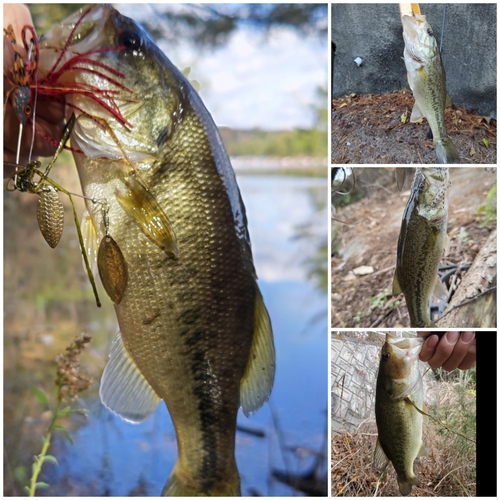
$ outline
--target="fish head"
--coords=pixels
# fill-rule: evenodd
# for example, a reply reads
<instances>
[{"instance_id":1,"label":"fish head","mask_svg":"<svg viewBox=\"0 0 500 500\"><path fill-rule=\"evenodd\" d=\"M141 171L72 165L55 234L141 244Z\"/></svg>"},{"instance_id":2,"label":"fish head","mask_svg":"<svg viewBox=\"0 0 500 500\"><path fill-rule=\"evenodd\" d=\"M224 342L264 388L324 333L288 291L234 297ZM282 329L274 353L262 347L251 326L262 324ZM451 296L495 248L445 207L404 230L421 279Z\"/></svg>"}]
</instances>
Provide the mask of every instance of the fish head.
<instances>
[{"instance_id":1,"label":"fish head","mask_svg":"<svg viewBox=\"0 0 500 500\"><path fill-rule=\"evenodd\" d=\"M122 15L110 5L96 4L78 11L54 26L40 39L40 66L43 74L50 76L59 72L57 83L74 87L75 91L65 92L68 117L75 112L77 119L72 136L72 143L90 159L109 158L115 160L127 159L134 163L142 161L153 161L159 158L167 140L181 121L183 104L190 84L165 56L143 28L136 22Z\"/></svg>"},{"instance_id":2,"label":"fish head","mask_svg":"<svg viewBox=\"0 0 500 500\"><path fill-rule=\"evenodd\" d=\"M406 15L402 17L403 31L403 36L405 43L405 56L407 55L416 63L420 65L428 62L439 53L437 42L430 25L427 21L426 16L420 15L410 16Z\"/></svg>"},{"instance_id":3,"label":"fish head","mask_svg":"<svg viewBox=\"0 0 500 500\"><path fill-rule=\"evenodd\" d=\"M418 176L419 189L417 209L419 214L434 225L446 220L448 207L447 192L450 185L449 174L449 167L418 167L416 174L416 179Z\"/></svg>"},{"instance_id":4,"label":"fish head","mask_svg":"<svg viewBox=\"0 0 500 500\"><path fill-rule=\"evenodd\" d=\"M379 378L384 381L385 388L391 397L400 398L411 392L420 374L418 371L418 356L422 347L424 340L419 337L406 338L396 337L390 333L386 333L386 337L380 357Z\"/></svg>"}]
</instances>

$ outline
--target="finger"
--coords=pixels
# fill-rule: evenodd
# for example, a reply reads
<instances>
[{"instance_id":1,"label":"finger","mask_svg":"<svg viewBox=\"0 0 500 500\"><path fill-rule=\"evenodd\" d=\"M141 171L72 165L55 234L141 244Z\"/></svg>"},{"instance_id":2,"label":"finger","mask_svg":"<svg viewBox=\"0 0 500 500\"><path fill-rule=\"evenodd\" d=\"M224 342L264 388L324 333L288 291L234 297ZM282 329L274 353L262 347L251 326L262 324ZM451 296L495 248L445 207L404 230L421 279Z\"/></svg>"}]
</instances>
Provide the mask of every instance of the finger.
<instances>
[{"instance_id":1,"label":"finger","mask_svg":"<svg viewBox=\"0 0 500 500\"><path fill-rule=\"evenodd\" d=\"M63 122L56 124L49 123L43 120L37 120L36 123L37 130L48 138L54 139L51 141L43 137L39 134L35 133L33 145L33 157L43 156L42 157L52 156L55 151L64 126ZM4 149L6 153L16 154L19 130L19 122L14 114L13 119L6 121L4 132ZM23 164L27 163L34 131L32 126L28 126L23 129L20 149L21 153L20 163Z\"/></svg>"},{"instance_id":2,"label":"finger","mask_svg":"<svg viewBox=\"0 0 500 500\"><path fill-rule=\"evenodd\" d=\"M12 25L17 44L22 46L22 30L25 25L34 26L31 14L27 6L23 4L4 4L4 16L3 27L6 28L9 24Z\"/></svg>"},{"instance_id":3,"label":"finger","mask_svg":"<svg viewBox=\"0 0 500 500\"><path fill-rule=\"evenodd\" d=\"M435 352L437 346L439 342L439 337L436 335L432 335L427 338L423 345L418 358L422 361L429 361L433 356Z\"/></svg>"},{"instance_id":4,"label":"finger","mask_svg":"<svg viewBox=\"0 0 500 500\"><path fill-rule=\"evenodd\" d=\"M474 340L470 346L469 350L463 361L462 361L458 367L459 369L463 370L467 370L471 368L475 365L476 361L476 339L474 339Z\"/></svg>"},{"instance_id":5,"label":"finger","mask_svg":"<svg viewBox=\"0 0 500 500\"><path fill-rule=\"evenodd\" d=\"M467 331L461 333L457 340L455 344L452 352L448 359L443 363L442 367L447 371L451 371L457 368L462 362L466 356L473 341L475 337L475 332Z\"/></svg>"},{"instance_id":6,"label":"finger","mask_svg":"<svg viewBox=\"0 0 500 500\"><path fill-rule=\"evenodd\" d=\"M439 342L433 355L428 361L429 366L433 368L437 368L442 366L445 361L450 357L457 342L459 337L459 332L453 331L449 331Z\"/></svg>"},{"instance_id":7,"label":"finger","mask_svg":"<svg viewBox=\"0 0 500 500\"><path fill-rule=\"evenodd\" d=\"M35 122L39 119L43 119L45 121L50 124L55 124L60 126L64 119L65 105L63 102L59 102L42 98L39 97L37 102ZM57 137L61 135L62 131L62 127L57 136ZM60 99L64 100L63 95Z\"/></svg>"}]
</instances>

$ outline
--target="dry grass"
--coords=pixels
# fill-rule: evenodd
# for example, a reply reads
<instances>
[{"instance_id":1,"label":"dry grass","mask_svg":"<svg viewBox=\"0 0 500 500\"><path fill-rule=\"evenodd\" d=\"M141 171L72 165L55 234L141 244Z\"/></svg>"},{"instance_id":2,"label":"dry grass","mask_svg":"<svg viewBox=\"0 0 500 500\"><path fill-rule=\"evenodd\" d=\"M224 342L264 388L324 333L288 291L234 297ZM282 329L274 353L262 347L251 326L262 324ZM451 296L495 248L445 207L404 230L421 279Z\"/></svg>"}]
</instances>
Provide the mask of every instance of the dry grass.
<instances>
[{"instance_id":1,"label":"dry grass","mask_svg":"<svg viewBox=\"0 0 500 500\"><path fill-rule=\"evenodd\" d=\"M427 456L416 458L414 465L414 470L421 483L421 487L413 487L412 496L476 496L475 443L475 371L461 372L457 370L449 374L445 372L438 373L438 378L443 378L427 393L426 400L439 401L439 405L428 407L429 414L444 423L448 430L431 419L424 425L424 443L428 452ZM377 438L375 419L363 423L353 434L346 432L332 436L331 450L332 456L331 476L332 480L331 496L400 496L394 469L391 464L383 477L373 464L373 455ZM464 435L467 439L456 433Z\"/></svg>"},{"instance_id":2,"label":"dry grass","mask_svg":"<svg viewBox=\"0 0 500 500\"><path fill-rule=\"evenodd\" d=\"M331 163L336 164L381 164L436 163L436 158L432 140L427 139L428 127L427 121L417 124L409 122L414 99L411 91L404 89L399 91L381 95L364 94L360 95L354 94L332 100L331 136L332 150ZM460 156L462 163L475 164L496 164L496 120L478 115L475 111L469 112L464 108L453 105L446 109L444 114L447 130Z\"/></svg>"}]
</instances>

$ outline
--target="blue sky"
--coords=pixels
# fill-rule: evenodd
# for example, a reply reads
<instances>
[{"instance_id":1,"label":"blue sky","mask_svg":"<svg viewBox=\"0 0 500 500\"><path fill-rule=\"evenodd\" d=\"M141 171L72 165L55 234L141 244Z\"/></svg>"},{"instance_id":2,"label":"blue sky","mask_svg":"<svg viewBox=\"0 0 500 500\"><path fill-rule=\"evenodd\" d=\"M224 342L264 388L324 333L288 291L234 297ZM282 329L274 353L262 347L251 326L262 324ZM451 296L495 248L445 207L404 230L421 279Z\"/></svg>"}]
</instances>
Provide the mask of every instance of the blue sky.
<instances>
[{"instance_id":1,"label":"blue sky","mask_svg":"<svg viewBox=\"0 0 500 500\"><path fill-rule=\"evenodd\" d=\"M227 45L213 50L203 50L186 41L173 46L163 41L158 45L179 69L192 68L188 78L198 81L201 85L200 94L217 125L245 129L257 127L266 130L278 130L298 128L309 128L314 125L314 113L310 110L313 104L319 104L316 89L320 86L326 88L328 73L328 52L327 37L307 37L290 29L276 28L266 35L246 25L230 36ZM137 4L115 4L116 8L123 14L133 18L139 22L147 20L152 25L157 17L155 12L167 6L158 4L145 5L138 11Z\"/></svg>"}]
</instances>

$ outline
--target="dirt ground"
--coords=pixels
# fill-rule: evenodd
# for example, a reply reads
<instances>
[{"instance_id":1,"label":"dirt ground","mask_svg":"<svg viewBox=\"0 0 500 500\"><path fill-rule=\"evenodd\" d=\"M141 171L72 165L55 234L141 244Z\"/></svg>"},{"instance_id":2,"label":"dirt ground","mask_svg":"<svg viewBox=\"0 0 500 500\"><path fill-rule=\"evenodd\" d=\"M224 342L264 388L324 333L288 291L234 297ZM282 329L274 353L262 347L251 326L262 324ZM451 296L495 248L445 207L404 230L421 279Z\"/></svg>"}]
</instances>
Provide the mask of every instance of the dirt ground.
<instances>
[{"instance_id":1,"label":"dirt ground","mask_svg":"<svg viewBox=\"0 0 500 500\"><path fill-rule=\"evenodd\" d=\"M332 217L332 256L331 261L332 283L331 295L332 315L332 328L387 327L391 328L410 327L409 318L403 295L392 297L392 282L395 268L397 244L403 212L408 198L414 170L409 169L405 186L401 193L397 187L393 170L370 167L353 168L357 187L367 195L359 201L338 209ZM471 263L490 234L496 227L496 220L488 223L485 227L479 226L484 217L477 210L486 203L486 195L496 181L496 168L472 167L452 167L450 173L448 235L449 239L448 252L441 261L441 265ZM347 196L335 194L331 201L334 205ZM352 272L362 266L367 266L359 274Z\"/></svg>"},{"instance_id":2,"label":"dirt ground","mask_svg":"<svg viewBox=\"0 0 500 500\"><path fill-rule=\"evenodd\" d=\"M410 117L414 102L411 90L402 90L397 92L381 95L360 95L352 94L332 101L332 134L331 138L332 150L331 163L338 164L432 164L437 162L432 140L427 139L429 127L426 119L419 123L410 123ZM471 164L497 164L496 142L496 120L477 115L475 111L469 113L465 109L452 105L445 110L445 119L447 131L455 146L462 163Z\"/></svg>"}]
</instances>

